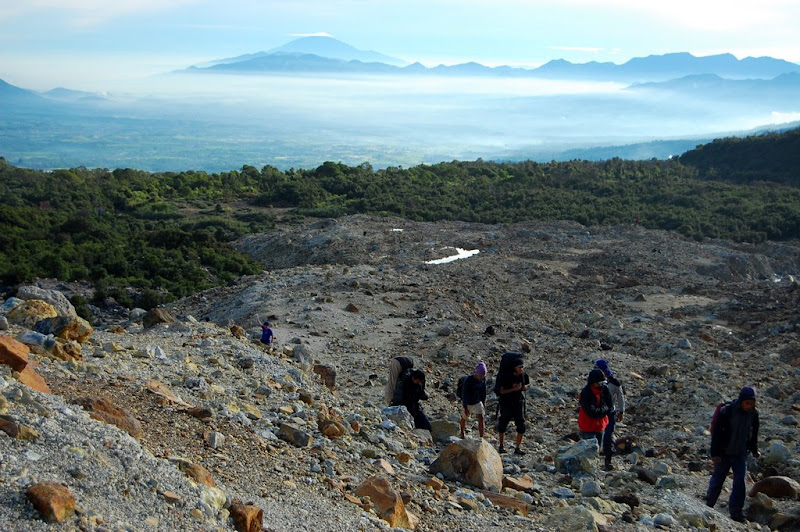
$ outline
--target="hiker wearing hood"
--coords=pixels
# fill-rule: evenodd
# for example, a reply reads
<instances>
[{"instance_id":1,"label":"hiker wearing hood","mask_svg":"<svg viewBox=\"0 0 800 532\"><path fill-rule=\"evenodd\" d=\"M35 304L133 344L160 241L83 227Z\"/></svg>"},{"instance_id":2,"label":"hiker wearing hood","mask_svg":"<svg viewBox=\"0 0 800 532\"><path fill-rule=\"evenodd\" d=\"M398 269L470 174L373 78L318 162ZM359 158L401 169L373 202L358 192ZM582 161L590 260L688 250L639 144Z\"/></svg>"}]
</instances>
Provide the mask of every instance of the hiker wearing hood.
<instances>
[{"instance_id":1,"label":"hiker wearing hood","mask_svg":"<svg viewBox=\"0 0 800 532\"><path fill-rule=\"evenodd\" d=\"M604 467L607 472L613 469L611 462L614 450L614 432L617 421L622 422L626 405L623 387L610 367L607 361L603 359L598 359L594 364L594 369L598 369L602 371L606 380L606 385L612 397L613 411L608 414L608 424L604 430L603 439Z\"/></svg>"},{"instance_id":2,"label":"hiker wearing hood","mask_svg":"<svg viewBox=\"0 0 800 532\"><path fill-rule=\"evenodd\" d=\"M733 470L733 482L728 505L731 518L736 521L744 521L743 509L745 497L745 478L747 467L747 453L750 452L755 459L759 457L757 442L759 426L759 414L755 408L756 396L754 387L746 386L741 389L737 399L721 408L713 426L709 453L714 464L714 468L706 494L706 504L710 507L714 506L720 494L726 477L731 469Z\"/></svg>"},{"instance_id":3,"label":"hiker wearing hood","mask_svg":"<svg viewBox=\"0 0 800 532\"><path fill-rule=\"evenodd\" d=\"M607 385L604 373L599 369L592 369L589 373L586 386L580 391L579 400L578 426L582 439L596 438L600 447L603 443L603 434L608 424L609 414L614 413L613 400Z\"/></svg>"}]
</instances>

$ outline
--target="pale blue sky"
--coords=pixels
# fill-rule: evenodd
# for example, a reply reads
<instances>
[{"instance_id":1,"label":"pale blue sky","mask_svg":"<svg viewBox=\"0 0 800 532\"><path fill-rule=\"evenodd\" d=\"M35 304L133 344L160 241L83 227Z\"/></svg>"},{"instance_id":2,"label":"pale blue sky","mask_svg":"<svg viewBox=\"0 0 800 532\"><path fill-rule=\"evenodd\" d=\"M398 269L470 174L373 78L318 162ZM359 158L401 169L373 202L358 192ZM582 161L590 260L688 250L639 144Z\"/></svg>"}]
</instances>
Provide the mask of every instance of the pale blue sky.
<instances>
[{"instance_id":1,"label":"pale blue sky","mask_svg":"<svg viewBox=\"0 0 800 532\"><path fill-rule=\"evenodd\" d=\"M303 0L0 0L0 78L12 84L41 91L59 86L98 91L126 80L184 67L209 60L272 49L302 35L327 34L360 49L376 51L429 66L474 61L489 65L505 64L534 67L558 57L580 63L594 60L622 63L634 57L684 51L700 56L728 52L740 57L766 55L800 63L800 3L796 0L668 0Z\"/></svg>"}]
</instances>

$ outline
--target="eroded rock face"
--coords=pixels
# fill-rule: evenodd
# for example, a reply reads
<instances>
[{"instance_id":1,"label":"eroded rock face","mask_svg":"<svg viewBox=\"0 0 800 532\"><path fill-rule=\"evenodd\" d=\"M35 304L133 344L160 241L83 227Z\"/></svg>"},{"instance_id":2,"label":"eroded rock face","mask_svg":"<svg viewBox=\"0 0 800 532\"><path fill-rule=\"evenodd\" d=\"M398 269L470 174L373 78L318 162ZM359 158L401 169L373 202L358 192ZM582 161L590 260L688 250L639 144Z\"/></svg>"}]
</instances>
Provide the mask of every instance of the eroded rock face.
<instances>
[{"instance_id":1,"label":"eroded rock face","mask_svg":"<svg viewBox=\"0 0 800 532\"><path fill-rule=\"evenodd\" d=\"M467 483L482 489L501 489L503 480L503 464L499 454L487 441L482 439L465 439L452 443L446 447L430 467L431 473L441 473L445 478Z\"/></svg>"}]
</instances>

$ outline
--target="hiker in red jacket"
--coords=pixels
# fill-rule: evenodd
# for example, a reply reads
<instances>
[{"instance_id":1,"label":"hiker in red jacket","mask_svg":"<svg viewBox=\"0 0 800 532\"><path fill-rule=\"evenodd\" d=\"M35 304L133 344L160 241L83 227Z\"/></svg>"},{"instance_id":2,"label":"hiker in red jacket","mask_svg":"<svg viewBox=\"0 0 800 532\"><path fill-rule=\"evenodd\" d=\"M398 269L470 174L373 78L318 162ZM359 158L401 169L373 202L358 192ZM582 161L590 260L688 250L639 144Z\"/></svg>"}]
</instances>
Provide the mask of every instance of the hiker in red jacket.
<instances>
[{"instance_id":1,"label":"hiker in red jacket","mask_svg":"<svg viewBox=\"0 0 800 532\"><path fill-rule=\"evenodd\" d=\"M601 369L592 369L589 373L586 386L581 391L579 397L579 405L578 425L582 439L596 438L601 449L603 442L603 435L609 421L609 414L613 414L614 409L612 396L606 384L606 377Z\"/></svg>"}]
</instances>

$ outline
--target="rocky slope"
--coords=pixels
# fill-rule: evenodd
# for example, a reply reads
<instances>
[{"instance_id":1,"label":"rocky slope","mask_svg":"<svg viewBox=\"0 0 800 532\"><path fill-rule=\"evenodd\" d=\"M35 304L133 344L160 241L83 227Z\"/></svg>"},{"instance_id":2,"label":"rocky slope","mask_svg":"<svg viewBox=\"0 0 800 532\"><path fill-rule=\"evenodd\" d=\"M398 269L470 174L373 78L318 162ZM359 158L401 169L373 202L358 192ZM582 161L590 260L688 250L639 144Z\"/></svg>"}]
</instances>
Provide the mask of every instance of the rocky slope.
<instances>
[{"instance_id":1,"label":"rocky slope","mask_svg":"<svg viewBox=\"0 0 800 532\"><path fill-rule=\"evenodd\" d=\"M7 503L0 508L0 530L51 530L24 492L39 481L64 483L76 499L76 513L65 522L82 530L230 530L241 507L259 508L267 530L390 530L376 497L367 499L358 489L375 474L387 478L418 530L641 530L650 528L744 530L746 526L729 521L722 496L715 510L707 509L700 498L709 477L708 424L715 405L748 383L759 390L762 459L751 463L750 481L777 475L800 481L796 421L800 407L799 290L793 276L800 273L800 247L797 243L752 245L687 241L673 234L628 226L589 228L571 223L531 223L491 226L461 223L424 223L359 216L311 221L244 238L236 246L264 264L264 274L187 298L166 309L177 320L151 325L141 311L98 312L92 335L81 344L79 360L61 360L26 336L35 325L6 317L2 334L31 344L31 359L53 393L44 395L19 384L8 367L0 366L1 414L35 434L27 438L0 436L0 481ZM464 482L434 479L428 467L458 432L454 382L483 359L492 375L503 351L524 351L532 386L527 395L529 431L524 440L525 457L502 456L505 478L517 481L504 500ZM629 408L617 434L637 440L632 453L615 457L616 470L605 473L593 457L588 470L560 471L553 457L576 437L576 396L596 358L606 358L626 385ZM383 386L391 357L411 355L428 375L426 412L434 422L433 437L404 427L403 419L383 410ZM800 509L795 499L761 494L747 500L751 527L788 530L798 526ZM135 437L91 418L81 405L103 396L140 423ZM277 344L268 351L257 342L256 316L273 321ZM456 254L456 248L480 251L466 258L440 263L431 262ZM68 294L74 287L40 283ZM486 439L495 446L496 433L490 423ZM4 314L18 302L8 298Z\"/></svg>"}]
</instances>

